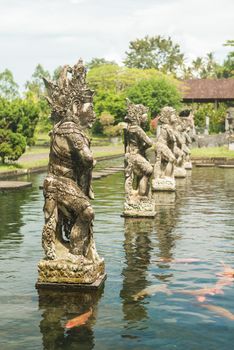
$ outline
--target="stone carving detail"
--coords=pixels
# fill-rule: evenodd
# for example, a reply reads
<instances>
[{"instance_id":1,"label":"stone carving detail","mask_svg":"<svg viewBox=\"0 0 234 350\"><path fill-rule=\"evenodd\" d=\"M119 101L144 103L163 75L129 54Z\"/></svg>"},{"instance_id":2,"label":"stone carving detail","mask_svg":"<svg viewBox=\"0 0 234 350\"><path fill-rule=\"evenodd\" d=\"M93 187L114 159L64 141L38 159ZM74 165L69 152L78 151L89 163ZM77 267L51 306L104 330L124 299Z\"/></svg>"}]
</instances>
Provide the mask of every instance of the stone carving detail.
<instances>
[{"instance_id":1,"label":"stone carving detail","mask_svg":"<svg viewBox=\"0 0 234 350\"><path fill-rule=\"evenodd\" d=\"M183 122L181 121L179 117L178 116L174 129L175 138L176 140L174 148L174 154L176 158L175 165L175 169L174 174L175 178L185 178L186 176L185 161L185 157L187 152L187 148L184 134L185 126Z\"/></svg>"},{"instance_id":2,"label":"stone carving detail","mask_svg":"<svg viewBox=\"0 0 234 350\"><path fill-rule=\"evenodd\" d=\"M153 174L152 187L153 191L175 191L174 165L176 159L174 154L174 150L176 146L176 142L175 127L177 121L177 117L174 108L170 107L164 107L161 111L159 118L161 125L160 133L157 139L156 144L155 157L156 157Z\"/></svg>"},{"instance_id":3,"label":"stone carving detail","mask_svg":"<svg viewBox=\"0 0 234 350\"><path fill-rule=\"evenodd\" d=\"M154 204L151 198L150 178L153 171L153 167L148 160L146 154L146 150L150 148L153 144L151 140L144 131L141 126L147 121L147 116L148 108L140 104L136 105L127 100L127 115L125 118L127 125L125 132L125 200L123 216L136 217L154 217L156 213L155 214Z\"/></svg>"},{"instance_id":4,"label":"stone carving detail","mask_svg":"<svg viewBox=\"0 0 234 350\"><path fill-rule=\"evenodd\" d=\"M45 202L44 208L45 222L42 235L42 244L46 257L38 263L39 273L39 282L72 283L92 283L104 274L104 262L97 253L93 236L93 225L94 213L89 200L94 198L91 184L92 176L92 170L95 164L90 147L90 141L85 133L86 129L91 127L95 119L93 108L93 93L86 84L86 71L81 59L74 67L64 66L57 82L44 80L48 93L47 99L52 109L52 117L55 123L51 135L51 140L48 173L43 186Z\"/></svg>"},{"instance_id":5,"label":"stone carving detail","mask_svg":"<svg viewBox=\"0 0 234 350\"><path fill-rule=\"evenodd\" d=\"M185 161L184 166L186 170L190 170L192 169L191 154L190 148L192 141L192 137L191 139L190 134L191 128L189 120L183 120L184 124L184 130L183 135L185 139Z\"/></svg>"}]
</instances>

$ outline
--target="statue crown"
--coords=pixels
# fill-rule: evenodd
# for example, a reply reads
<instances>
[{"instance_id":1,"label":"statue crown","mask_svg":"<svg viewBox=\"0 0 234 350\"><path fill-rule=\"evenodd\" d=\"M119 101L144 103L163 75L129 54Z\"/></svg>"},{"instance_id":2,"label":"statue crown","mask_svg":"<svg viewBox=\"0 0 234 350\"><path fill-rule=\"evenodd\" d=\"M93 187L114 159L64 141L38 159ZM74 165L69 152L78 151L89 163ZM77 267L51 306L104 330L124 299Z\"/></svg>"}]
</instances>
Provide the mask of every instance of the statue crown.
<instances>
[{"instance_id":1,"label":"statue crown","mask_svg":"<svg viewBox=\"0 0 234 350\"><path fill-rule=\"evenodd\" d=\"M69 111L72 111L72 107L74 103L81 105L87 102L93 103L93 99L94 91L88 88L86 81L86 69L81 59L72 67L67 65L63 66L59 74L57 81L53 81L43 78L44 83L48 94L46 97L47 100L52 109L52 115L57 119L62 119L67 115Z\"/></svg>"}]
</instances>

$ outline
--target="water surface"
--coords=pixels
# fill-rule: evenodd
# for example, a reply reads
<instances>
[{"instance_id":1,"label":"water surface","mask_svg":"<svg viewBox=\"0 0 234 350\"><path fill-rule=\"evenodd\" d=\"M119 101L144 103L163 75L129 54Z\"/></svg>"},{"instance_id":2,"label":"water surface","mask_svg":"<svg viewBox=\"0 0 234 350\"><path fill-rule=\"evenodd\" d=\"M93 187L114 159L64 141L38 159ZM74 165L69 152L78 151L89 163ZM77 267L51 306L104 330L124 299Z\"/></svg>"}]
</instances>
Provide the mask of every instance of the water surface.
<instances>
[{"instance_id":1,"label":"water surface","mask_svg":"<svg viewBox=\"0 0 234 350\"><path fill-rule=\"evenodd\" d=\"M42 183L44 175L32 175L26 179L33 182L33 188L0 194L0 349L8 350L46 349L50 350L75 349L134 349L224 350L232 348L234 339L234 322L207 309L192 295L182 294L180 290L192 290L213 286L218 280L216 273L222 271L221 261L234 266L234 169L203 168L193 170L192 175L183 180L177 181L177 196L160 197L156 218L136 220L120 218L124 199L123 186L123 174L119 173L93 182L96 196L94 206L96 215L94 229L99 254L105 258L108 277L103 290L96 293L37 292L34 286L37 279L37 264L43 255L41 244L41 232L43 225L43 194L37 187ZM205 303L223 307L234 313L234 292L233 285L223 287L224 294L208 295ZM85 325L69 330L63 329L66 321L84 312L92 307L93 315ZM142 299L133 299L135 295L148 286L165 284L173 294L157 293ZM186 259L196 257L199 261L191 263L175 263L172 259Z\"/></svg>"}]
</instances>

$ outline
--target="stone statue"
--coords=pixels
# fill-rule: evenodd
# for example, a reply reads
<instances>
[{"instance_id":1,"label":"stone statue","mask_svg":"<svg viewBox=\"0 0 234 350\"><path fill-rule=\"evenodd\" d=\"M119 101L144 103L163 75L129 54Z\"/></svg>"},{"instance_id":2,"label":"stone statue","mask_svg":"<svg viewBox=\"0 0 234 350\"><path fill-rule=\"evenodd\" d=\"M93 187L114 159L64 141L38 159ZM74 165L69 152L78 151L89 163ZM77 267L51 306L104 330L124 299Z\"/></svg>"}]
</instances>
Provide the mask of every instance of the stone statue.
<instances>
[{"instance_id":1,"label":"stone statue","mask_svg":"<svg viewBox=\"0 0 234 350\"><path fill-rule=\"evenodd\" d=\"M153 191L175 191L174 165L176 159L174 153L174 149L176 142L175 131L174 131L177 118L174 108L170 107L164 107L161 111L159 118L159 122L161 123L160 132L157 138L156 144L155 157L156 157L155 162L153 174L152 187Z\"/></svg>"},{"instance_id":2,"label":"stone statue","mask_svg":"<svg viewBox=\"0 0 234 350\"><path fill-rule=\"evenodd\" d=\"M186 176L185 161L185 157L187 152L187 148L184 135L183 133L185 129L184 123L181 121L179 117L178 117L176 123L174 127L174 133L176 141L174 147L174 154L176 158L175 165L175 169L174 174L175 178L185 178Z\"/></svg>"},{"instance_id":3,"label":"stone statue","mask_svg":"<svg viewBox=\"0 0 234 350\"><path fill-rule=\"evenodd\" d=\"M184 140L184 149L185 157L184 168L187 170L192 170L191 153L190 149L192 142L192 138L194 138L194 133L195 129L194 124L194 119L192 111L193 110L187 109L181 111L179 115L182 125L182 132Z\"/></svg>"},{"instance_id":4,"label":"stone statue","mask_svg":"<svg viewBox=\"0 0 234 350\"><path fill-rule=\"evenodd\" d=\"M136 105L127 100L127 115L125 119L127 126L125 130L125 186L125 200L123 216L136 217L154 217L156 213L155 214L154 204L151 198L150 178L153 171L153 167L148 160L146 154L146 150L152 147L153 143L142 128L141 126L147 121L147 116L148 108L140 104Z\"/></svg>"},{"instance_id":5,"label":"stone statue","mask_svg":"<svg viewBox=\"0 0 234 350\"><path fill-rule=\"evenodd\" d=\"M48 93L47 99L52 110L51 116L55 123L51 135L51 142L49 159L48 174L44 181L43 187L45 202L44 208L45 222L42 235L42 244L45 254L45 258L39 262L39 275L38 284L43 283L86 283L91 284L104 275L104 260L100 258L96 250L93 234L93 225L94 213L89 200L94 198L91 184L92 176L92 170L95 164L90 147L90 141L85 133L86 129L91 127L95 119L95 114L93 110L93 93L86 84L86 69L80 59L74 67L64 66L57 82L44 80Z\"/></svg>"}]
</instances>

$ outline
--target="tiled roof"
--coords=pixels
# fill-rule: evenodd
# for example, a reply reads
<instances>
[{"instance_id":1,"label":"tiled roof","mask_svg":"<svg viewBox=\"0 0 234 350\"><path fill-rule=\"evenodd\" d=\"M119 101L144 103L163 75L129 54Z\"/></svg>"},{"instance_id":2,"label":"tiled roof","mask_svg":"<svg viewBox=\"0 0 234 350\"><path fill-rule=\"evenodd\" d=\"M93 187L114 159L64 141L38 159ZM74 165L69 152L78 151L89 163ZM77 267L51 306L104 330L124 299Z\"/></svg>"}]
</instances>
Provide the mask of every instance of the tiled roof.
<instances>
[{"instance_id":1,"label":"tiled roof","mask_svg":"<svg viewBox=\"0 0 234 350\"><path fill-rule=\"evenodd\" d=\"M208 101L217 100L234 100L234 78L227 79L197 79L185 80L181 81L181 89L184 101L192 100L196 101L197 100L210 100Z\"/></svg>"}]
</instances>

